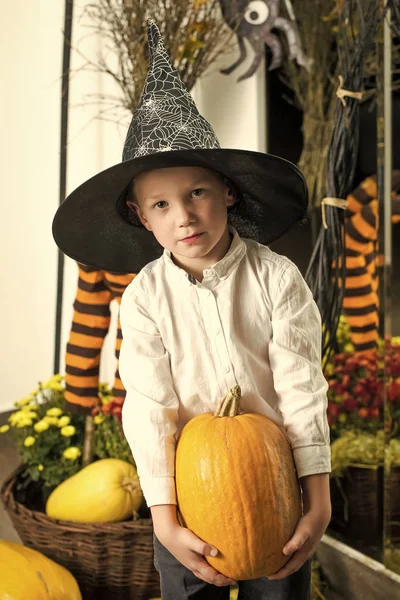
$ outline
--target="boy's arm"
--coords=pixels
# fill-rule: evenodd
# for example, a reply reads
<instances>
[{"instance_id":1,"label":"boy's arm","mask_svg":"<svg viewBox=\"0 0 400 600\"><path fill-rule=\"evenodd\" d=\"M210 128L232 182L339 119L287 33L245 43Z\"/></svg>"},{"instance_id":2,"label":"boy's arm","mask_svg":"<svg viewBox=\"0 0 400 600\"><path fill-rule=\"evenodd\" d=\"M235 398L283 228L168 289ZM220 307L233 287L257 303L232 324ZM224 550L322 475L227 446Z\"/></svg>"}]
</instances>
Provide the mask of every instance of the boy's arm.
<instances>
[{"instance_id":1,"label":"boy's arm","mask_svg":"<svg viewBox=\"0 0 400 600\"><path fill-rule=\"evenodd\" d=\"M273 333L269 348L270 362L279 403L278 407L282 415L284 426L291 443L298 474L303 493L304 512L291 539L284 547L283 552L291 557L285 566L273 575L269 579L281 579L298 570L306 560L312 556L330 521L331 513L329 474L331 470L329 430L326 413L327 403L326 393L328 385L323 375L321 365L321 320L319 312L308 287L296 266L290 263L277 281L276 288L272 293L273 303L272 325Z\"/></svg>"},{"instance_id":2,"label":"boy's arm","mask_svg":"<svg viewBox=\"0 0 400 600\"><path fill-rule=\"evenodd\" d=\"M122 411L122 420L124 433L134 456L143 492L148 506L164 504L176 504L175 482L174 477L175 447L179 403L173 386L169 356L164 346L157 326L148 311L149 304L146 298L135 294L130 286L122 296L120 311L120 319L123 338L119 358L119 372L126 391L126 397Z\"/></svg>"},{"instance_id":3,"label":"boy's arm","mask_svg":"<svg viewBox=\"0 0 400 600\"><path fill-rule=\"evenodd\" d=\"M329 428L326 414L328 385L322 371L321 362L321 317L310 290L294 263L290 263L276 278L271 294L273 304L272 313L272 336L269 346L269 359L274 381L274 387L278 397L278 409L282 416L284 427L291 444L299 478L318 473L329 473L331 469Z\"/></svg>"}]
</instances>

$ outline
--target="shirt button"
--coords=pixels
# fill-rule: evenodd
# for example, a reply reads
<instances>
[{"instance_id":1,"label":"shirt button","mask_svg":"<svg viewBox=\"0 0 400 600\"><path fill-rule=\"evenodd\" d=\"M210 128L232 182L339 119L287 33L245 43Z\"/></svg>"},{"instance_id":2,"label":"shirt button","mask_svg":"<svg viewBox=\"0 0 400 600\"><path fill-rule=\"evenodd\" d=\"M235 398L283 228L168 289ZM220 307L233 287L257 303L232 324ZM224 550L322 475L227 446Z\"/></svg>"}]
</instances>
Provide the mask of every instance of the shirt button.
<instances>
[{"instance_id":1,"label":"shirt button","mask_svg":"<svg viewBox=\"0 0 400 600\"><path fill-rule=\"evenodd\" d=\"M225 367L225 372L228 373L230 372L230 367L228 366Z\"/></svg>"}]
</instances>

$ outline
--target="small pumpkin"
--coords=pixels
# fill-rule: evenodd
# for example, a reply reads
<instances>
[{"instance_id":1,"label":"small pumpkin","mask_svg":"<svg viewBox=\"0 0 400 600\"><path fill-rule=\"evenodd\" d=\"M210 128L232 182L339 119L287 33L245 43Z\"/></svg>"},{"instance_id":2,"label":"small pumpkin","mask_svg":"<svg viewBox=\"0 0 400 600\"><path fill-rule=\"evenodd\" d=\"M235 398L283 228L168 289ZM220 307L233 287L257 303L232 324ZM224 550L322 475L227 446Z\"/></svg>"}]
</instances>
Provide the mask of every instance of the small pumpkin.
<instances>
[{"instance_id":1,"label":"small pumpkin","mask_svg":"<svg viewBox=\"0 0 400 600\"><path fill-rule=\"evenodd\" d=\"M21 545L4 540L0 540L0 561L2 574L0 580L0 600L83 600L76 580L68 570L37 551Z\"/></svg>"},{"instance_id":2,"label":"small pumpkin","mask_svg":"<svg viewBox=\"0 0 400 600\"><path fill-rule=\"evenodd\" d=\"M67 520L78 522L118 522L136 516L143 499L143 495L136 470L134 466L122 460L109 458L96 461L85 467L73 476L64 481L51 493L46 504L46 514L54 519Z\"/></svg>"},{"instance_id":3,"label":"small pumpkin","mask_svg":"<svg viewBox=\"0 0 400 600\"><path fill-rule=\"evenodd\" d=\"M178 507L184 524L199 537L219 550L218 557L207 557L207 561L217 570L226 576L238 580L248 580L270 575L284 565L290 559L282 553L284 545L290 540L301 515L301 494L290 444L280 428L265 416L251 413L240 414L241 387L236 386L223 398L215 414L206 413L195 417L186 424L179 437L176 450L176 483Z\"/></svg>"}]
</instances>

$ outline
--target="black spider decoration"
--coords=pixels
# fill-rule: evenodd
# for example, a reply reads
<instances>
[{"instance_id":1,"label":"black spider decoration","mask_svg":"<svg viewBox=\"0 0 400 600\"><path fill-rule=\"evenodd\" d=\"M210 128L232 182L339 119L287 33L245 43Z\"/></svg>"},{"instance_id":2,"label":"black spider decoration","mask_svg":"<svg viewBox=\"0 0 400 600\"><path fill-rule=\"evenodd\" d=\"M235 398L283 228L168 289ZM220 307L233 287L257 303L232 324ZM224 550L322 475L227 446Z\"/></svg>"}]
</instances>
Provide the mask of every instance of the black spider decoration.
<instances>
[{"instance_id":1,"label":"black spider decoration","mask_svg":"<svg viewBox=\"0 0 400 600\"><path fill-rule=\"evenodd\" d=\"M223 16L228 26L236 31L240 52L239 59L228 68L220 71L224 74L230 74L245 61L247 54L244 38L249 41L255 52L255 56L250 68L237 80L240 81L249 78L255 73L264 55L264 43L272 49L272 60L268 70L276 69L281 66L283 59L283 51L281 43L277 35L270 31L275 28L283 31L286 35L290 51L290 58L295 59L299 66L309 69L312 62L303 52L292 6L290 0L285 0L290 17L290 20L284 18L279 15L280 0L219 0ZM240 22L238 27L238 18Z\"/></svg>"}]
</instances>

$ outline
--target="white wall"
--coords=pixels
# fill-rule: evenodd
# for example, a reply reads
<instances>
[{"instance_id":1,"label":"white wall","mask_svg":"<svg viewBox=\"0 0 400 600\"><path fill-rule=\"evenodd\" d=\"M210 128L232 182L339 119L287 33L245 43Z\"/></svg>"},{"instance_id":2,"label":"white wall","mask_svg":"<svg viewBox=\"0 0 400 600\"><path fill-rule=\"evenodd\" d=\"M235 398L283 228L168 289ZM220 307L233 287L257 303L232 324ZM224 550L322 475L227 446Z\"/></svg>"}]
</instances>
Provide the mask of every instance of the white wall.
<instances>
[{"instance_id":1,"label":"white wall","mask_svg":"<svg viewBox=\"0 0 400 600\"><path fill-rule=\"evenodd\" d=\"M62 54L63 2L13 0L4 12L0 27L0 74L4 92L1 97L0 112L2 182L1 207L2 216L1 255L1 313L3 320L0 363L2 386L0 397L0 411L10 409L13 403L34 388L38 381L50 377L53 367L56 296L57 250L51 235L51 223L58 205L59 179L60 84ZM236 79L246 69L247 63L229 77L218 74L218 65L192 90L200 111L211 122L223 147L233 147L265 151L265 105L263 68L253 78L237 84ZM97 172L120 161L125 132L112 123L95 120L99 107L88 105L87 98L91 92L109 92L111 81L95 73L79 72L83 59L73 53L71 67L74 74L71 82L67 188L68 192ZM65 264L62 334L62 349L68 337L77 280L76 264L66 257ZM82 7L88 0L75 0L75 11L73 44L92 57L99 47L99 39L87 36L87 31L78 20ZM113 347L115 331L115 310L110 335L104 348L101 377L112 381L114 368ZM230 65L230 57L225 56L220 66Z\"/></svg>"},{"instance_id":2,"label":"white wall","mask_svg":"<svg viewBox=\"0 0 400 600\"><path fill-rule=\"evenodd\" d=\"M1 345L0 366L1 380L0 409L6 409L17 399L23 396L35 386L38 379L51 373L52 363L56 276L56 254L50 228L51 218L57 199L57 166L59 115L59 91L61 23L61 2L46 2L46 19L41 14L39 1L12 0L2 12L0 28L0 78L2 91L0 100L1 228L0 245L1 267Z\"/></svg>"}]
</instances>

